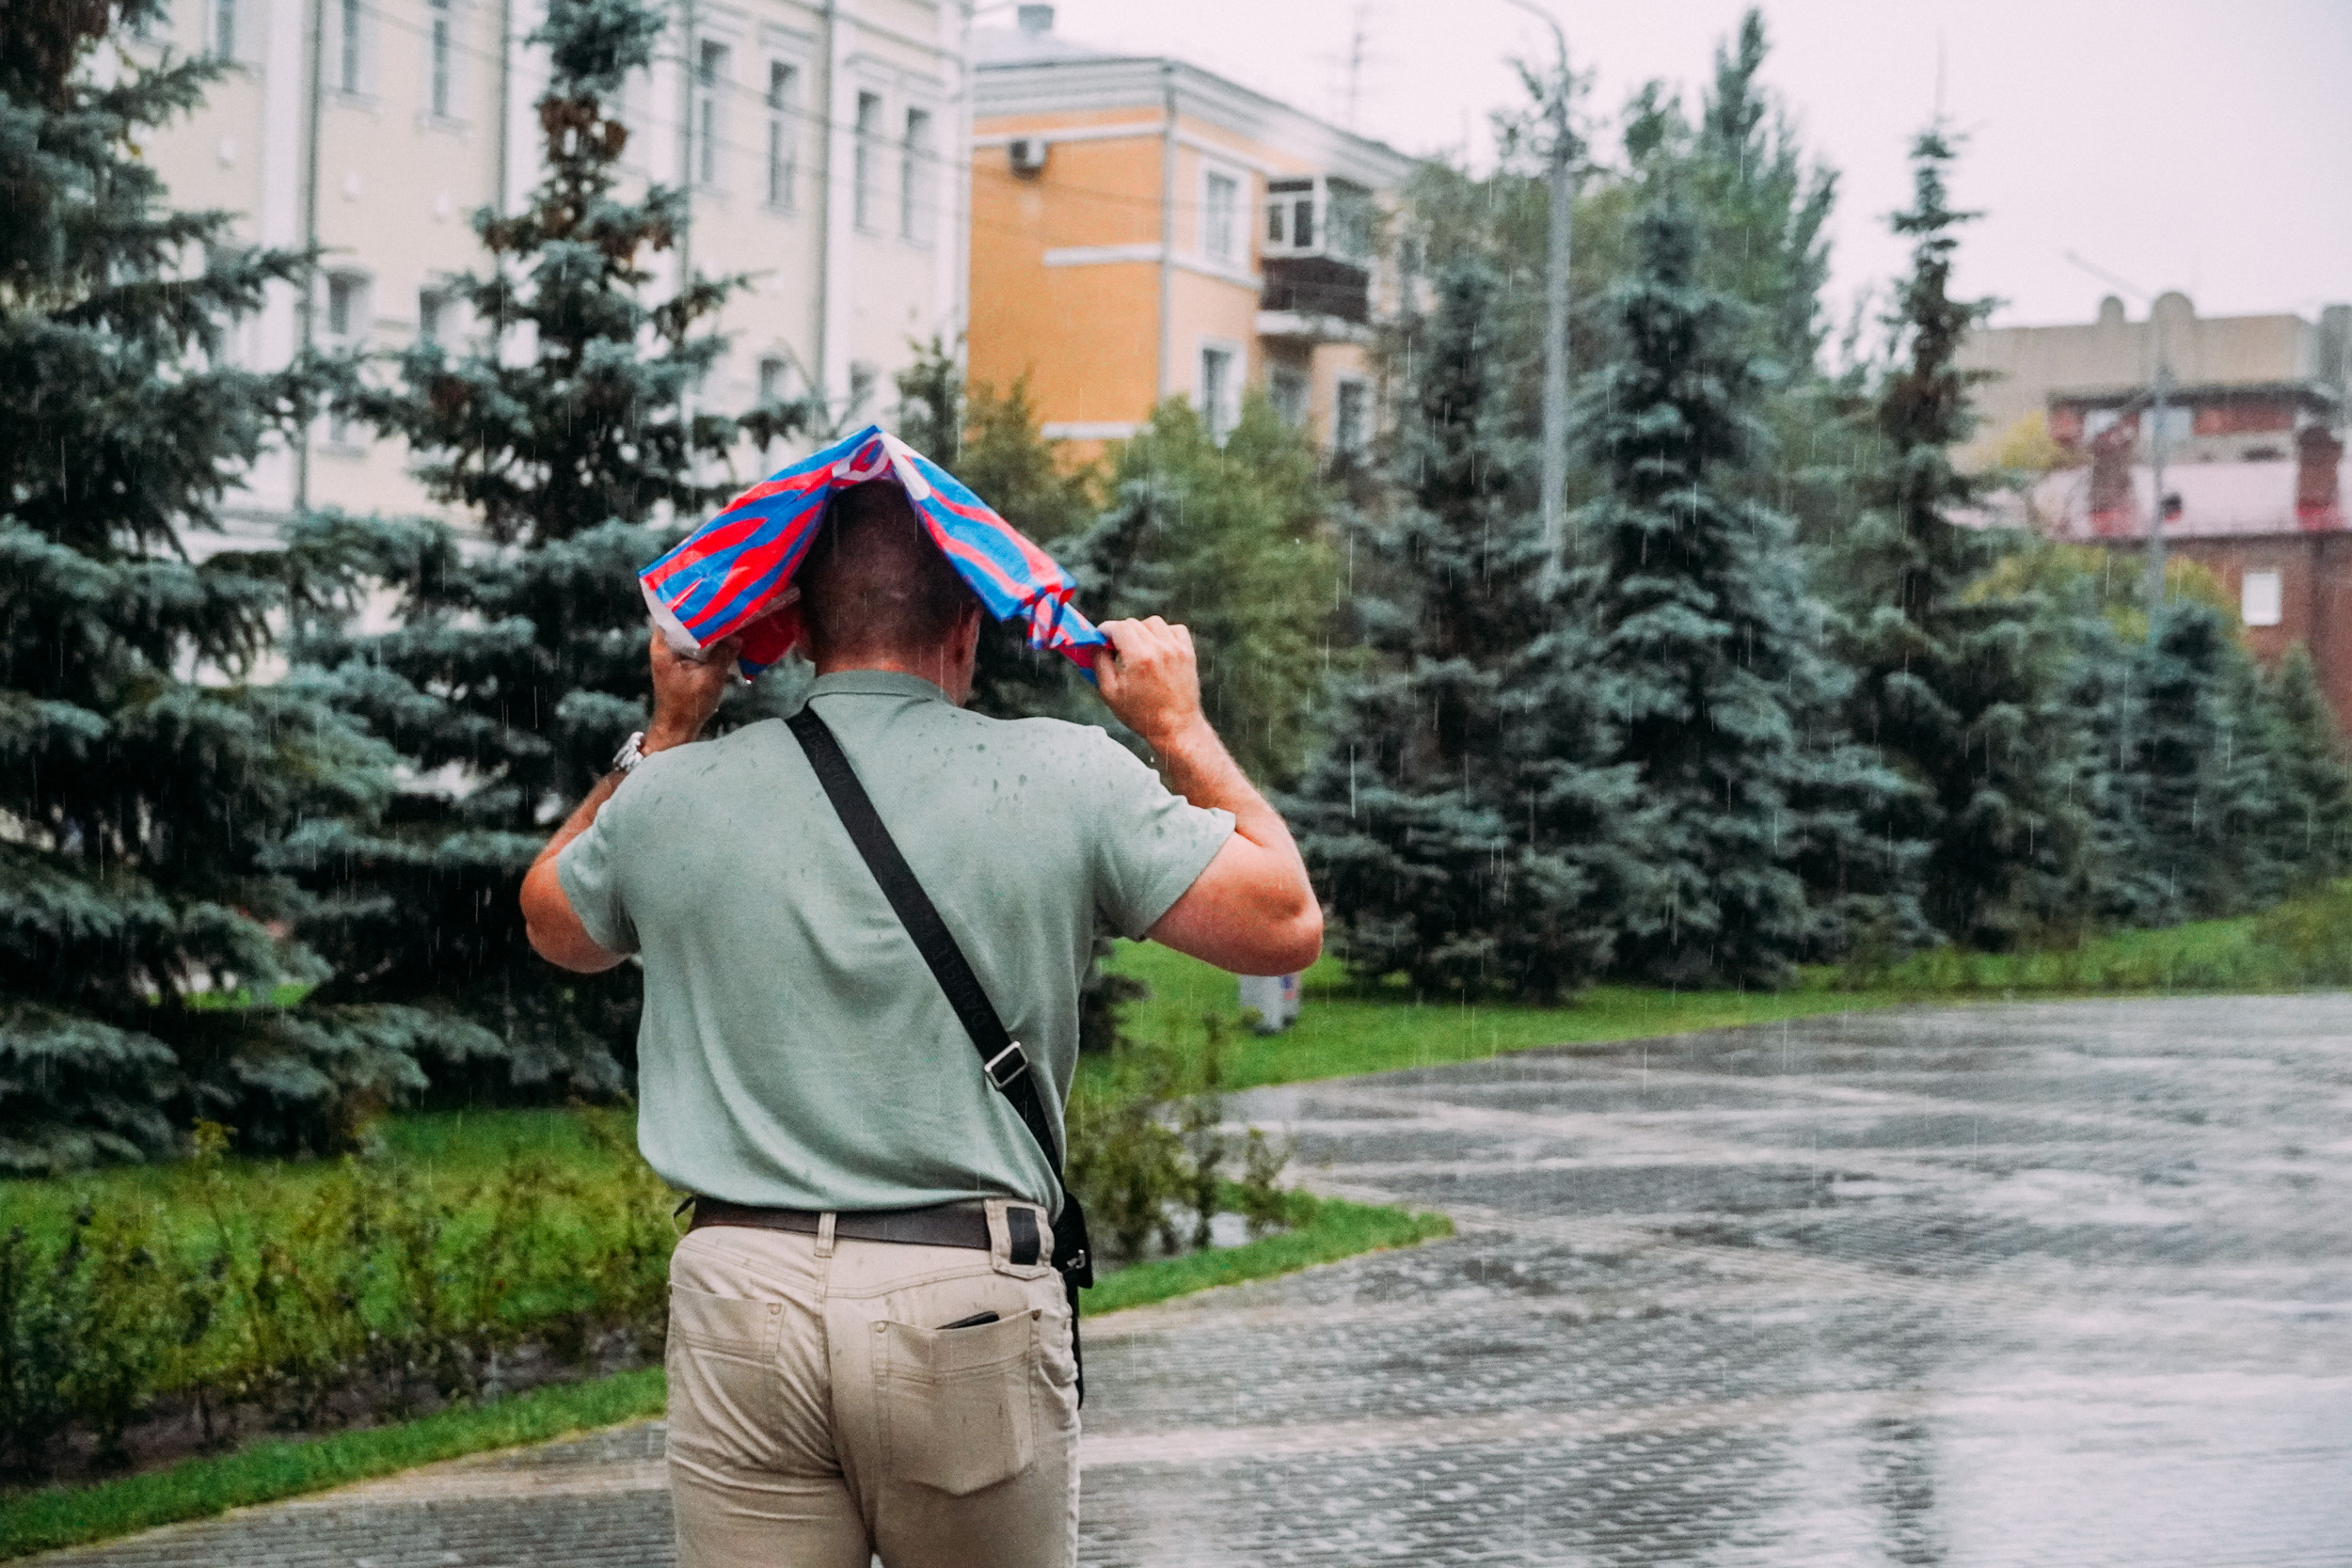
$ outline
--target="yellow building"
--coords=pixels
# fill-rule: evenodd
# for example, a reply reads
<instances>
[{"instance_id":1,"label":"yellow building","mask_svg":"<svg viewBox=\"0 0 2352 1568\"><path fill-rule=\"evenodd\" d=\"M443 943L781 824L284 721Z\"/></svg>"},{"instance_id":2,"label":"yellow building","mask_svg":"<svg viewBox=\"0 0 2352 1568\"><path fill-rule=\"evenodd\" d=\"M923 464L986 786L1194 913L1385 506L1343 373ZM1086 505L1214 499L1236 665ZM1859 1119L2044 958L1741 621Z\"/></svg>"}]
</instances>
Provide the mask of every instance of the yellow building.
<instances>
[{"instance_id":1,"label":"yellow building","mask_svg":"<svg viewBox=\"0 0 2352 1568\"><path fill-rule=\"evenodd\" d=\"M753 274L720 321L730 349L696 395L724 412L821 388L840 420L887 411L891 373L913 359L914 342L961 330L968 71L964 8L951 0L663 0L671 24L621 94L628 172L690 191L690 220L678 248L654 260L658 293L674 286L682 263L708 275ZM282 366L305 339L326 348L398 349L421 333L454 339L472 333L445 280L488 263L469 220L479 208L515 211L541 176L535 101L546 86L545 52L523 41L544 17L545 0L170 0L169 15L131 48L208 54L230 64L199 109L144 146L178 205L236 213L241 237L278 247L321 246L324 275L307 313L290 290L278 290L232 347L241 363ZM264 534L295 504L391 511L428 509L401 444L324 422L292 451L271 454L229 511L232 524ZM747 450L736 467L748 481L766 460Z\"/></svg>"},{"instance_id":2,"label":"yellow building","mask_svg":"<svg viewBox=\"0 0 2352 1568\"><path fill-rule=\"evenodd\" d=\"M1367 360L1372 325L1394 285L1378 257L1381 214L1414 166L1408 157L1175 59L1106 55L1057 36L1050 5L1021 5L1019 29L975 34L969 359L972 379L1003 388L1024 375L1049 437L1089 444L1129 436L1163 397L1187 396L1217 432L1232 427L1246 386L1263 386L1279 412L1330 449L1352 450L1370 436L1375 408Z\"/></svg>"}]
</instances>

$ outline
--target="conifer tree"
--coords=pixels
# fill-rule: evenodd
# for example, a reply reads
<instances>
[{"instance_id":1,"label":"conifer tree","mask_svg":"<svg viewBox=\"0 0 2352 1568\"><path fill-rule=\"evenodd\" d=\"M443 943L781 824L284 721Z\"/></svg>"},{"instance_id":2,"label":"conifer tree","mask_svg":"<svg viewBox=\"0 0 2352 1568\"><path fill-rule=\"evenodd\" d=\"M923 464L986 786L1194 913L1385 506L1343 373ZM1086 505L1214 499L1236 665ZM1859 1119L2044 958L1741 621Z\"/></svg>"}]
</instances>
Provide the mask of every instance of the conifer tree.
<instances>
[{"instance_id":1,"label":"conifer tree","mask_svg":"<svg viewBox=\"0 0 2352 1568\"><path fill-rule=\"evenodd\" d=\"M1958 366L1959 349L1990 303L1954 300L1948 293L1959 225L1973 215L1950 208L1946 177L1954 148L1939 126L1914 141L1915 202L1891 222L1914 245L1912 269L1895 293L1893 361L1882 374L1868 415L1876 447L1859 486L1865 505L1836 555L1845 596L1857 607L1839 641L1856 682L1850 707L1854 733L1884 754L1912 786L1876 829L1928 841L1923 900L1929 920L1951 941L1996 948L2054 910L2076 820L2061 804L2067 742L2055 689L2061 653L2037 631L2047 625L2030 596L1974 591L2010 546L2003 535L1959 523L1957 515L1981 501L1981 483L1955 467L1949 451L1971 435L1970 374Z\"/></svg>"},{"instance_id":2,"label":"conifer tree","mask_svg":"<svg viewBox=\"0 0 2352 1568\"><path fill-rule=\"evenodd\" d=\"M1552 662L1539 670L1535 651L1558 618L1535 587L1542 542L1530 490L1535 457L1502 388L1490 318L1498 278L1476 255L1457 256L1438 274L1431 317L1408 324L1396 360L1409 372L1390 467L1394 500L1361 518L1352 544L1353 617L1371 665L1338 681L1326 744L1287 805L1350 967L1368 978L1402 971L1422 991L1471 995L1491 990L1540 998L1581 984L1609 958L1605 906L1623 878L1611 826L1629 812L1629 770L1606 771L1546 744L1576 728L1565 711L1531 723L1531 687L1574 701L1539 678L1573 661L1554 643Z\"/></svg>"},{"instance_id":3,"label":"conifer tree","mask_svg":"<svg viewBox=\"0 0 2352 1568\"><path fill-rule=\"evenodd\" d=\"M197 1117L231 1124L246 1149L331 1147L363 1110L415 1086L411 1019L402 1012L284 1003L320 966L277 932L302 906L294 887L270 870L270 852L300 821L373 809L386 787L389 758L303 682L248 683L294 583L328 584L332 563L210 545L224 491L309 411L323 381L318 365L242 369L227 355L231 326L261 308L268 286L308 282L303 258L237 245L227 213L176 211L135 144L197 104L219 68L109 43L158 11L148 0L24 0L0 10L0 1172L169 1151Z\"/></svg>"},{"instance_id":4,"label":"conifer tree","mask_svg":"<svg viewBox=\"0 0 2352 1568\"><path fill-rule=\"evenodd\" d=\"M2299 642L2288 651L2269 678L2265 694L2275 723L2271 755L2286 802L2283 848L2296 868L2296 882L2323 882L2352 872L2352 772L2347 771L2342 737L2307 649Z\"/></svg>"},{"instance_id":5,"label":"conifer tree","mask_svg":"<svg viewBox=\"0 0 2352 1568\"><path fill-rule=\"evenodd\" d=\"M1916 917L1903 888L1915 846L1870 840L1859 825L1898 786L1834 721L1845 682L1820 647L1826 610L1807 594L1787 517L1738 492L1762 441L1760 368L1744 309L1700 281L1696 220L1670 182L1652 195L1636 222L1636 267L1606 299L1621 342L1580 399L1580 429L1607 476L1607 491L1583 510L1581 526L1596 555L1581 582L1597 636L1590 679L1613 732L1608 756L1635 769L1647 816L1630 846L1645 875L1620 917L1617 962L1629 974L1677 984L1782 984L1798 957L1833 946L1864 917L1903 932Z\"/></svg>"},{"instance_id":6,"label":"conifer tree","mask_svg":"<svg viewBox=\"0 0 2352 1568\"><path fill-rule=\"evenodd\" d=\"M337 673L352 708L401 751L419 784L399 796L383 832L312 834L306 872L333 896L309 928L338 967L335 994L416 1001L488 1026L506 1042L505 1059L439 1071L441 1083L594 1093L617 1087L633 1040L639 985L629 968L583 977L556 971L529 953L516 898L520 877L553 822L607 770L615 747L646 715L648 624L633 574L736 486L724 462L739 433L764 443L794 433L807 408L766 406L739 419L689 409L689 394L723 347L706 325L739 280L691 277L658 304L647 301L652 256L672 246L686 214L681 193L656 185L632 201L619 194L627 133L613 103L626 73L646 65L664 17L637 0L553 0L532 41L548 47L552 74L537 108L546 174L517 214L480 213L474 224L496 267L453 284L481 332L462 348L420 341L399 361L396 384L361 391L352 411L407 442L428 492L477 520L495 551L461 557L445 529L376 528L379 573L402 594L400 625L378 635L322 626L303 652Z\"/></svg>"},{"instance_id":7,"label":"conifer tree","mask_svg":"<svg viewBox=\"0 0 2352 1568\"><path fill-rule=\"evenodd\" d=\"M2207 605L2191 600L2172 602L2158 618L2144 661L2145 695L2129 752L2140 816L2163 895L2156 924L2233 912L2241 904L2240 889L2261 890L2274 880L2261 827L2280 809L2258 748L2240 744L2240 726L2259 716L2233 713L2230 697L2246 695L2249 683L2232 681L2234 646L2219 613ZM2254 832L2232 833L2233 818Z\"/></svg>"},{"instance_id":8,"label":"conifer tree","mask_svg":"<svg viewBox=\"0 0 2352 1568\"><path fill-rule=\"evenodd\" d=\"M1820 295L1830 269L1825 226L1835 204L1836 176L1820 163L1807 159L1788 118L1760 79L1770 49L1760 9L1744 11L1735 43L1715 49L1713 80L1704 99L1689 159L1686 191L1702 215L1702 276L1718 290L1749 305L1757 344L1788 376L1809 370L1821 341Z\"/></svg>"}]
</instances>

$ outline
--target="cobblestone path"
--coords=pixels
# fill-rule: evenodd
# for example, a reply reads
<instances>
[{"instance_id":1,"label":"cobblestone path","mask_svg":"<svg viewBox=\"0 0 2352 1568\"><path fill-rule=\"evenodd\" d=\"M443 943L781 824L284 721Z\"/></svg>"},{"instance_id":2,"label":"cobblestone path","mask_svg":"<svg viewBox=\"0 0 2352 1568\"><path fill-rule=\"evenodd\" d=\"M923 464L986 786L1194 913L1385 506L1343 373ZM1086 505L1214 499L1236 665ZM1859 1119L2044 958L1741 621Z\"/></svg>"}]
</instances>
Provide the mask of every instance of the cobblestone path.
<instances>
[{"instance_id":1,"label":"cobblestone path","mask_svg":"<svg viewBox=\"0 0 2352 1568\"><path fill-rule=\"evenodd\" d=\"M1565 1050L1239 1096L1235 1114L1295 1132L1298 1171L1327 1190L1445 1208L1462 1227L1456 1240L1103 1320L1090 1327L1085 1560L1093 1568L1300 1564L2120 1565L2352 1565L2352 998L2245 998L1892 1013L1597 1049ZM436 1468L49 1560L51 1564L152 1565L667 1564L657 1426Z\"/></svg>"}]
</instances>

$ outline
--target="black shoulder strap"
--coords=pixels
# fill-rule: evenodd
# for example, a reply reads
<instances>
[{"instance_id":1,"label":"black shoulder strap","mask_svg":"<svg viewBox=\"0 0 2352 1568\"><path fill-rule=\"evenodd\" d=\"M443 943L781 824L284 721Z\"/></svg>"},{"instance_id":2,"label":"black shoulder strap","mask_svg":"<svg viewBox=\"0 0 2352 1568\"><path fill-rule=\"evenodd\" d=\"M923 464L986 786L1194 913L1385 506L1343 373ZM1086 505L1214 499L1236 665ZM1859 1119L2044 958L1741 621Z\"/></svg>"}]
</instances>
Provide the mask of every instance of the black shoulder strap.
<instances>
[{"instance_id":1,"label":"black shoulder strap","mask_svg":"<svg viewBox=\"0 0 2352 1568\"><path fill-rule=\"evenodd\" d=\"M1056 1226L1056 1264L1079 1286L1092 1283L1085 1242L1083 1214L1063 1181L1063 1161L1024 1049L1009 1034L953 936L898 849L828 725L805 704L787 722L853 842L954 1009L980 1057L984 1073L1007 1099L1043 1152L1061 1190L1065 1223Z\"/></svg>"}]
</instances>

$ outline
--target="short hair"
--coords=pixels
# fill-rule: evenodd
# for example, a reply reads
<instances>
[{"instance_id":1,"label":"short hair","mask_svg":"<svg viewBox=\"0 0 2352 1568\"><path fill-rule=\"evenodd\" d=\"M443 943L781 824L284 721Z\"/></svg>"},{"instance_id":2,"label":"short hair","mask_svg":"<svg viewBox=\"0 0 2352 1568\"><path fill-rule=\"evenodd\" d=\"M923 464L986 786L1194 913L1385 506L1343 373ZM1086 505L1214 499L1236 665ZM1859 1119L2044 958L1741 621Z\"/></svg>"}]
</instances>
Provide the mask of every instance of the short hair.
<instances>
[{"instance_id":1,"label":"short hair","mask_svg":"<svg viewBox=\"0 0 2352 1568\"><path fill-rule=\"evenodd\" d=\"M803 615L812 655L924 652L946 641L967 608L978 603L917 516L901 485L891 480L875 480L846 488L831 499L825 519L797 573Z\"/></svg>"}]
</instances>

